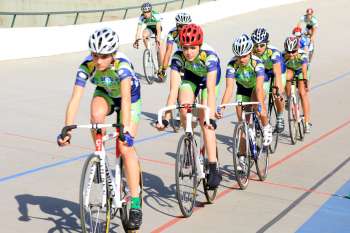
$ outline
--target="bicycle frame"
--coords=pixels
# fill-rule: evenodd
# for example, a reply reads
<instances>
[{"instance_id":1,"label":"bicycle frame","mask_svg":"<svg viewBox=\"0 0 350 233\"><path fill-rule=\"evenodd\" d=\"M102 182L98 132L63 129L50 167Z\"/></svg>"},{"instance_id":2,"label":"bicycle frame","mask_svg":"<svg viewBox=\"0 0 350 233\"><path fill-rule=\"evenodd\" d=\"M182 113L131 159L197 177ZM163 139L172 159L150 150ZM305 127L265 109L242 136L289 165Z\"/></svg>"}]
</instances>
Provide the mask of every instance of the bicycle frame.
<instances>
[{"instance_id":1,"label":"bicycle frame","mask_svg":"<svg viewBox=\"0 0 350 233\"><path fill-rule=\"evenodd\" d=\"M244 108L244 106L251 105L258 105L258 111L261 112L259 111L260 107L260 103L258 102L235 102L233 103L223 104L218 107L219 108L230 106L241 106L242 108L242 122L244 123L245 133L247 138L248 136L249 144L249 145L251 148L252 155L255 160L259 152L255 149L257 148L253 148L253 141L251 140L255 140L255 135L252 135L250 131L249 130L249 125L254 125L253 129L255 129L255 125L258 120L255 111L246 111ZM251 115L253 116L249 118L249 122L247 119L247 115ZM246 149L247 152L248 150L248 148L244 148Z\"/></svg>"},{"instance_id":2,"label":"bicycle frame","mask_svg":"<svg viewBox=\"0 0 350 233\"><path fill-rule=\"evenodd\" d=\"M158 111L158 120L159 124L162 124L162 116L164 112L169 111L176 109L186 108L186 124L185 133L193 137L193 133L192 124L193 115L192 110L195 108L204 109L205 111L205 122L210 122L209 117L210 110L207 106L194 103L196 104L190 104L174 105L163 108ZM202 134L201 139L200 146L196 146L197 148L195 155L196 165L196 167L201 168L196 171L199 178L201 179L205 178L205 173L203 167L203 162L201 162L200 157L202 155L201 152Z\"/></svg>"},{"instance_id":3,"label":"bicycle frame","mask_svg":"<svg viewBox=\"0 0 350 233\"><path fill-rule=\"evenodd\" d=\"M303 117L301 117L299 103L298 105L297 96L298 93L297 88L296 81L293 77L293 80L289 81L291 82L291 93L290 98L291 96L292 103L294 107L293 109L296 117L297 122L300 123L302 121Z\"/></svg>"},{"instance_id":4,"label":"bicycle frame","mask_svg":"<svg viewBox=\"0 0 350 233\"><path fill-rule=\"evenodd\" d=\"M71 129L78 128L87 128L94 129L97 131L95 139L95 150L94 154L100 158L99 168L95 166L91 167L90 173L88 178L87 191L88 191L84 199L84 207L88 208L89 195L92 184L95 176L96 169L100 169L101 180L103 188L102 189L102 206L105 206L107 201L107 192L110 192L110 196L112 197L112 208L122 208L123 203L127 202L127 199L121 199L121 185L119 182L121 179L121 171L120 167L121 161L121 157L120 152L118 147L119 133L120 129L114 124L89 124L87 125L75 125L68 127L64 127L67 128L61 131L63 132ZM115 177L113 177L112 173L108 165L108 161L104 145L104 142L115 138L116 140L116 150L115 148L116 158ZM108 127L116 127L116 132L108 134L104 136L102 134L102 128L106 128ZM118 181L118 183L115 182Z\"/></svg>"}]
</instances>

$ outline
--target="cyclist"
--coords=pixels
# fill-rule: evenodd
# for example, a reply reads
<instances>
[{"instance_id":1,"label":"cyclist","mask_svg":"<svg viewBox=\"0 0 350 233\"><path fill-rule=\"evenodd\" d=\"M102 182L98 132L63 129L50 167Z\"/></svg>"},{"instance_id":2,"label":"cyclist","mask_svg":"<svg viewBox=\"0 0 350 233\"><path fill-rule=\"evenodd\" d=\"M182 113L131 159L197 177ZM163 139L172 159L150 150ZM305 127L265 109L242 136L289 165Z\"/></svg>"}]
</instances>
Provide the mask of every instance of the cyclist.
<instances>
[{"instance_id":1,"label":"cyclist","mask_svg":"<svg viewBox=\"0 0 350 233\"><path fill-rule=\"evenodd\" d=\"M214 116L216 104L215 101L218 91L221 73L220 61L217 55L210 46L203 46L203 32L200 26L193 24L188 24L183 27L180 32L179 39L182 50L176 51L172 57L171 63L170 84L170 91L167 102L168 106L176 103L179 91L179 100L180 104L190 103L194 103L200 91L201 103L210 107L210 122L204 122L204 112L200 111L199 117L200 123L204 136L205 146L208 153L209 167L209 172L208 183L209 189L213 189L217 188L221 181L221 176L219 172L216 155L216 139L215 132L216 124ZM170 112L165 115L162 128L159 123L155 126L161 131L169 124ZM185 127L185 111L181 111L181 121ZM184 76L181 81L180 72L184 72Z\"/></svg>"},{"instance_id":2,"label":"cyclist","mask_svg":"<svg viewBox=\"0 0 350 233\"><path fill-rule=\"evenodd\" d=\"M311 133L310 112L310 106L308 94L308 76L309 78L308 69L308 56L303 50L299 49L299 42L298 38L292 36L285 39L284 45L285 51L282 56L283 56L285 64L287 68L287 79L286 90L287 96L290 96L291 90L291 85L290 80L297 77L297 84L302 104L303 111L305 116L305 133Z\"/></svg>"},{"instance_id":3,"label":"cyclist","mask_svg":"<svg viewBox=\"0 0 350 233\"><path fill-rule=\"evenodd\" d=\"M141 9L142 13L139 19L137 28L135 41L133 45L135 49L139 47L139 41L141 37L140 35L142 32L142 37L144 44L144 45L147 49L147 42L149 38L152 35L156 35L157 53L158 64L161 65L162 64L163 52L161 38L161 33L162 29L161 24L161 18L159 14L159 13L154 10L152 10L152 6L151 3L147 2L142 4Z\"/></svg>"},{"instance_id":4,"label":"cyclist","mask_svg":"<svg viewBox=\"0 0 350 233\"><path fill-rule=\"evenodd\" d=\"M128 184L130 188L132 198L129 216L129 229L137 229L140 227L142 220L141 202L138 191L140 169L136 152L132 146L134 137L136 136L137 127L140 119L141 112L140 83L134 72L133 67L129 60L122 52L118 51L119 43L119 37L111 28L104 28L95 31L89 38L89 47L91 54L87 56L78 69L72 95L67 107L65 121L65 125L69 125L73 124L85 86L88 80L97 86L94 93L91 103L91 113L90 117L91 123L104 123L107 116L113 113L115 108L121 108L117 113L120 117L120 121L124 126L124 132L129 141L129 144L120 142L119 148L125 162L125 166ZM60 147L70 144L71 134L63 139L59 136L57 141ZM95 132L92 133L94 139Z\"/></svg>"},{"instance_id":5,"label":"cyclist","mask_svg":"<svg viewBox=\"0 0 350 233\"><path fill-rule=\"evenodd\" d=\"M226 73L226 88L222 99L221 104L229 103L233 93L234 83L237 85L236 98L236 102L241 102L258 101L261 106L260 118L263 126L263 145L266 146L270 145L272 141L272 128L269 122L264 101L265 92L264 94L264 86L265 68L263 62L257 57L252 54L254 44L250 37L245 34L243 34L234 40L232 48L234 56L228 63ZM246 155L242 144L240 147L240 152L237 156L239 157L239 170L243 170L245 164L244 160ZM242 108L237 105L236 110L238 120L242 121ZM222 118L225 107L223 107L220 112L216 112L217 118Z\"/></svg>"},{"instance_id":6,"label":"cyclist","mask_svg":"<svg viewBox=\"0 0 350 233\"><path fill-rule=\"evenodd\" d=\"M312 48L314 48L315 37L318 26L318 21L316 17L314 15L314 11L312 8L308 8L305 15L301 17L297 25L297 27L301 27L303 23L304 25L305 23L305 28L306 34L310 39L310 46L312 46ZM313 55L314 49L313 49L312 49L309 55L309 62L310 64Z\"/></svg>"},{"instance_id":7,"label":"cyclist","mask_svg":"<svg viewBox=\"0 0 350 233\"><path fill-rule=\"evenodd\" d=\"M300 27L295 27L292 32L292 36L293 35L298 38L299 42L299 48L303 50L307 53L309 53L310 40L306 35L302 33L302 28Z\"/></svg>"},{"instance_id":8,"label":"cyclist","mask_svg":"<svg viewBox=\"0 0 350 233\"><path fill-rule=\"evenodd\" d=\"M168 67L169 62L173 49L174 43L176 43L178 49L181 49L181 46L179 44L179 35L180 31L184 25L186 25L192 22L191 16L187 13L181 12L176 15L175 19L176 23L176 27L172 28L169 32L167 36L166 49L165 54L163 59L163 63L159 72L159 77L164 80L165 76L165 73Z\"/></svg>"},{"instance_id":9,"label":"cyclist","mask_svg":"<svg viewBox=\"0 0 350 233\"><path fill-rule=\"evenodd\" d=\"M263 28L258 28L253 31L251 37L254 44L253 55L254 55L261 59L264 64L266 77L265 76L264 88L267 95L270 90L270 80L272 79L273 86L276 86L278 89L278 94L279 98L275 98L277 110L277 116L276 129L278 133L283 132L284 128L284 102L282 98L286 81L285 72L286 70L283 62L281 53L278 49L274 47L269 44L269 33Z\"/></svg>"}]
</instances>

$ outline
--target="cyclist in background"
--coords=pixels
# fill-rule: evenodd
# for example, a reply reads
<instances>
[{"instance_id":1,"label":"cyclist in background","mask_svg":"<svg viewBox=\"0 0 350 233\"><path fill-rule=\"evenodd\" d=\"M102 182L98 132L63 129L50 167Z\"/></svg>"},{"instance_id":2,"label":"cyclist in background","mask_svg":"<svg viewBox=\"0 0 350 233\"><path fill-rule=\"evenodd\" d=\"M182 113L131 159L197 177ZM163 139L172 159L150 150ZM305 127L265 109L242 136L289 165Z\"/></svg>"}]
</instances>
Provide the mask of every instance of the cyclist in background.
<instances>
[{"instance_id":1,"label":"cyclist in background","mask_svg":"<svg viewBox=\"0 0 350 233\"><path fill-rule=\"evenodd\" d=\"M310 106L308 94L309 90L308 89L308 80L309 76L308 71L308 58L307 54L303 50L299 49L299 41L297 37L293 36L286 38L284 45L285 50L283 54L284 61L287 68L287 77L286 92L289 97L291 93L291 85L290 80L296 77L303 110L305 117L305 133L311 133L310 112Z\"/></svg>"},{"instance_id":2,"label":"cyclist in background","mask_svg":"<svg viewBox=\"0 0 350 233\"><path fill-rule=\"evenodd\" d=\"M156 36L157 52L157 56L159 67L162 63L163 53L161 38L161 30L162 32L161 19L159 13L154 10L152 10L152 6L149 2L145 2L147 3L142 4L141 9L142 13L139 19L137 28L135 41L133 45L135 49L139 47L139 40L141 40L141 34L142 32L142 37L144 44L145 47L149 49L147 46L147 42L150 36L154 34Z\"/></svg>"},{"instance_id":3,"label":"cyclist in background","mask_svg":"<svg viewBox=\"0 0 350 233\"><path fill-rule=\"evenodd\" d=\"M299 27L295 27L291 33L299 39L299 48L305 51L308 55L309 61L308 60L308 65L310 65L311 60L310 60L312 56L313 52L313 44L312 44L310 39L308 35L307 36L307 32L303 33L302 34L302 29Z\"/></svg>"},{"instance_id":4,"label":"cyclist in background","mask_svg":"<svg viewBox=\"0 0 350 233\"><path fill-rule=\"evenodd\" d=\"M166 71L167 70L170 58L171 57L174 45L175 44L177 45L177 49L181 49L181 47L179 44L179 34L183 26L188 24L192 22L191 16L187 13L181 12L176 15L175 19L176 23L176 27L172 28L169 32L167 36L166 49L165 54L163 59L163 63L159 72L158 76L163 80L165 79Z\"/></svg>"},{"instance_id":5,"label":"cyclist in background","mask_svg":"<svg viewBox=\"0 0 350 233\"><path fill-rule=\"evenodd\" d=\"M120 117L120 121L124 126L124 133L130 143L120 142L119 148L123 159L126 171L128 185L130 189L132 198L128 224L130 229L139 229L142 222L142 217L141 202L138 191L140 169L137 155L135 149L132 145L137 131L137 127L140 120L141 108L140 83L136 76L131 63L127 57L118 50L119 44L119 37L111 28L103 28L94 32L89 39L89 47L91 54L85 58L78 69L73 90L72 95L67 107L65 121L65 125L72 125L78 109L85 86L88 80L97 86L94 93L91 103L91 112L90 119L91 123L104 123L107 116L113 113L116 107L120 109L117 113ZM71 134L63 139L59 136L57 141L60 147L70 144ZM95 138L94 130L91 135Z\"/></svg>"},{"instance_id":6,"label":"cyclist in background","mask_svg":"<svg viewBox=\"0 0 350 233\"><path fill-rule=\"evenodd\" d=\"M277 116L276 129L278 133L283 132L284 128L284 106L283 95L286 82L286 69L282 60L282 54L278 49L274 47L269 44L269 33L263 28L258 28L253 31L251 37L254 44L253 55L254 55L261 59L264 65L266 75L264 85L266 95L268 95L270 90L270 85L271 79L274 87L275 85L278 89L278 93L272 93L276 96L275 100L277 109ZM267 94L266 92L267 88Z\"/></svg>"},{"instance_id":7,"label":"cyclist in background","mask_svg":"<svg viewBox=\"0 0 350 233\"><path fill-rule=\"evenodd\" d=\"M222 99L221 104L225 104L229 103L233 93L234 83L237 85L236 98L236 102L245 102L256 101L260 102L261 108L260 118L263 126L263 145L266 146L270 145L272 141L272 128L269 122L264 101L266 89L264 91L265 68L263 62L257 57L252 54L254 44L250 37L247 34L243 34L234 40L232 47L234 56L228 63L226 73L226 88ZM242 114L241 107L238 106L236 109L238 121L242 121ZM225 107L223 107L220 112L216 112L217 118L222 118ZM244 162L244 157L239 160ZM243 153L239 156L246 156Z\"/></svg>"},{"instance_id":8,"label":"cyclist in background","mask_svg":"<svg viewBox=\"0 0 350 233\"><path fill-rule=\"evenodd\" d=\"M205 148L208 154L209 166L209 172L208 183L209 189L216 189L219 185L222 179L220 174L216 156L216 137L215 133L216 123L215 119L216 99L218 92L221 74L220 61L215 51L207 45L203 47L203 32L200 26L193 24L187 24L180 30L179 40L182 50L176 51L172 57L171 63L170 86L170 91L167 102L167 106L176 104L178 93L179 91L179 100L180 104L190 104L195 102L196 97L200 94L201 103L210 107L210 122L204 122L204 112L200 110L199 117L200 123L204 138L205 144ZM162 130L169 124L170 112L167 112L163 121L163 127L158 123L156 126L158 130ZM185 122L186 112L182 108L181 115L182 126L186 126ZM184 76L181 80L180 72L184 72Z\"/></svg>"},{"instance_id":9,"label":"cyclist in background","mask_svg":"<svg viewBox=\"0 0 350 233\"><path fill-rule=\"evenodd\" d=\"M310 47L314 48L315 38L316 33L318 26L318 21L316 17L314 15L314 11L312 8L308 8L305 15L301 17L297 26L298 27L302 27L303 24L305 24L305 33L310 39ZM314 49L312 49L312 50L309 54L309 62L310 64L313 55Z\"/></svg>"}]
</instances>

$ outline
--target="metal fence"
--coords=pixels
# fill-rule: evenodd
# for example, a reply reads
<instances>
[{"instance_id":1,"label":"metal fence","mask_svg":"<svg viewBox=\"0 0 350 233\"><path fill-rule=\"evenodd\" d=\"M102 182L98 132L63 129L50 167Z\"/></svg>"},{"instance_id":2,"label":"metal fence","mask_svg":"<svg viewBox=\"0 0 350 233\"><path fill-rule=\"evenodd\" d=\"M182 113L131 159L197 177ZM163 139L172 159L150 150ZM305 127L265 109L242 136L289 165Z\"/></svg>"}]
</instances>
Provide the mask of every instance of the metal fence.
<instances>
[{"instance_id":1,"label":"metal fence","mask_svg":"<svg viewBox=\"0 0 350 233\"><path fill-rule=\"evenodd\" d=\"M130 6L132 7L112 8L108 9L90 10L63 11L41 12L0 12L0 16L13 17L9 26L14 28L16 24L16 18L19 16L43 16L45 17L43 26L49 26L50 19L55 15L74 15L74 20L69 24L77 24L80 17L85 14L96 14L98 18L97 22L103 22L105 18L106 13L111 12L122 12L121 19L126 19L131 14L128 14L131 10L140 9L140 6ZM167 1L151 4L155 7L161 12L166 12L170 4L177 3L180 5L177 9L182 9L186 1L184 0L167 0ZM200 5L205 0L195 0L194 4ZM215 0L208 0L211 1L217 1Z\"/></svg>"}]
</instances>

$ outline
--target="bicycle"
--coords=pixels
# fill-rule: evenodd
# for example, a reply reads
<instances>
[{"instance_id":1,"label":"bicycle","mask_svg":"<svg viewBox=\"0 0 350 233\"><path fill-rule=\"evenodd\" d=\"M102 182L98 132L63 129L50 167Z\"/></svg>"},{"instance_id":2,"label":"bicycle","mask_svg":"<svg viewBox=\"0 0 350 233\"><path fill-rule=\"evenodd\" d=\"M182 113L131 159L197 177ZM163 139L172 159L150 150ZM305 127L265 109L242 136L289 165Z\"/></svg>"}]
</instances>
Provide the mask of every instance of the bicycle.
<instances>
[{"instance_id":1,"label":"bicycle","mask_svg":"<svg viewBox=\"0 0 350 233\"><path fill-rule=\"evenodd\" d=\"M83 167L80 185L79 203L80 205L80 216L82 231L84 233L92 233L109 232L111 228L111 220L115 218L119 209L121 222L125 232L129 231L128 226L128 211L130 207L131 198L128 187L123 166L123 161L118 146L118 140L125 141L122 124L88 124L86 125L71 125L63 127L61 134L64 139L68 131L78 128L86 128L96 130L95 145L95 152L90 155L86 160ZM116 146L115 150L116 158L115 175L113 175L105 150L104 143L112 139L116 139ZM110 127L116 128L116 132L111 133L103 136L102 129ZM142 173L140 172L139 194L142 206ZM93 195L95 190L96 196Z\"/></svg>"},{"instance_id":2,"label":"bicycle","mask_svg":"<svg viewBox=\"0 0 350 233\"><path fill-rule=\"evenodd\" d=\"M162 123L162 116L164 112L173 110L174 109L186 109L186 127L184 135L181 136L178 143L176 155L175 175L176 185L176 195L181 212L184 217L188 217L191 216L196 199L198 187L202 181L204 192L208 203L213 203L217 193L217 189L209 190L208 183L209 168L207 155L205 152L202 138L201 143L200 147L195 140L192 126L192 118L193 116L192 111L195 109L205 109L205 122L209 122L209 107L195 103L191 104L174 105L163 108L158 111L158 122ZM218 159L218 149L216 155ZM185 182L187 178L188 182Z\"/></svg>"},{"instance_id":3,"label":"bicycle","mask_svg":"<svg viewBox=\"0 0 350 233\"><path fill-rule=\"evenodd\" d=\"M278 88L277 86L273 86L273 79L271 79L269 94L268 103L268 112L269 122L273 129L272 132L272 141L270 145L269 146L270 153L274 153L276 151L278 144L279 137L279 133L277 129L277 114L276 99L280 97L279 93L278 92ZM274 91L275 89L275 93Z\"/></svg>"},{"instance_id":4,"label":"bicycle","mask_svg":"<svg viewBox=\"0 0 350 233\"><path fill-rule=\"evenodd\" d=\"M287 82L291 82L291 93L287 100L288 118L289 130L289 134L291 141L292 145L296 145L298 139L302 141L304 138L305 127L304 116L301 112L301 108L296 80L294 77L292 80L287 80Z\"/></svg>"},{"instance_id":5,"label":"bicycle","mask_svg":"<svg viewBox=\"0 0 350 233\"><path fill-rule=\"evenodd\" d=\"M147 42L147 46L144 51L143 56L143 68L145 77L148 83L148 84L152 84L154 80L158 75L158 58L156 44L156 37L153 33L148 39Z\"/></svg>"},{"instance_id":6,"label":"bicycle","mask_svg":"<svg viewBox=\"0 0 350 233\"><path fill-rule=\"evenodd\" d=\"M239 187L243 190L247 188L249 182L250 170L255 162L257 174L260 180L263 181L267 178L269 161L269 151L268 147L263 146L263 135L262 126L255 111L249 109L253 105L258 105L258 112L260 112L261 106L259 102L236 102L232 103L224 104L220 105L218 110L220 111L220 108L230 106L237 106L242 107L242 121L238 122L235 127L233 135L233 163L235 175ZM242 165L240 160L239 155L241 155L245 158ZM240 150L244 148L245 153L244 157ZM248 140L244 140L247 138L248 136Z\"/></svg>"}]
</instances>

